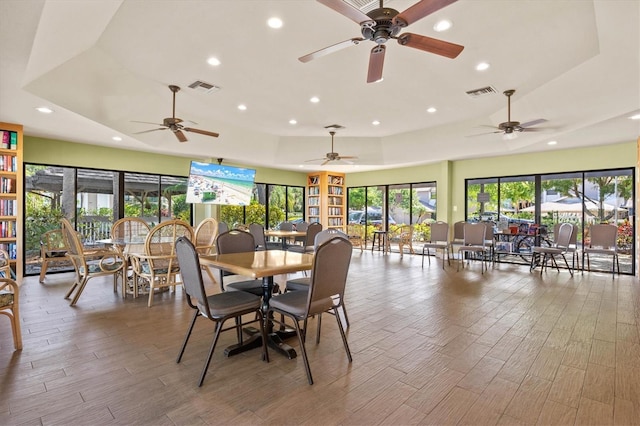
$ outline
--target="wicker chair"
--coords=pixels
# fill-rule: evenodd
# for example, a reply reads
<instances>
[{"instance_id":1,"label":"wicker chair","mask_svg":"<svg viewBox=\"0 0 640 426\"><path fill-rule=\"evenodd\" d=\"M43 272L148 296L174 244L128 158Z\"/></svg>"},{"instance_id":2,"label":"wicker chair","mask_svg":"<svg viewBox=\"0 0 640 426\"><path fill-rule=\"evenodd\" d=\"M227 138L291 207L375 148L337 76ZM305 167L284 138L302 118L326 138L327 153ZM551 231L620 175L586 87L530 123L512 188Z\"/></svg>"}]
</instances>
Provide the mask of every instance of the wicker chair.
<instances>
[{"instance_id":1,"label":"wicker chair","mask_svg":"<svg viewBox=\"0 0 640 426\"><path fill-rule=\"evenodd\" d=\"M214 218L204 218L196 228L194 233L195 243L195 247L198 254L201 255L215 254L216 251L215 246L215 242L218 235L219 225L218 221ZM206 271L213 283L216 283L213 273L208 266L202 265L202 270Z\"/></svg>"},{"instance_id":2,"label":"wicker chair","mask_svg":"<svg viewBox=\"0 0 640 426\"><path fill-rule=\"evenodd\" d=\"M126 268L123 268L121 276L122 282L122 298L126 297L127 293L128 270L132 269L124 252L125 245L135 242L143 243L150 231L150 227L148 223L141 218L133 217L126 217L118 220L111 226L111 238L114 247L122 253L126 262ZM138 281L134 273L131 282Z\"/></svg>"},{"instance_id":3,"label":"wicker chair","mask_svg":"<svg viewBox=\"0 0 640 426\"><path fill-rule=\"evenodd\" d=\"M365 229L363 225L359 224L350 224L347 228L347 233L349 240L354 248L359 247L361 251L366 250L366 242L364 236L364 231Z\"/></svg>"},{"instance_id":4,"label":"wicker chair","mask_svg":"<svg viewBox=\"0 0 640 426\"><path fill-rule=\"evenodd\" d=\"M66 218L61 219L63 233L68 249L66 256L70 259L73 264L76 276L73 284L66 294L64 299L68 299L75 292L70 304L74 307L85 288L88 281L94 277L112 275L114 279L114 288L116 285L118 276L126 265L122 255L115 249L99 248L101 249L85 249L78 235L73 226Z\"/></svg>"},{"instance_id":5,"label":"wicker chair","mask_svg":"<svg viewBox=\"0 0 640 426\"><path fill-rule=\"evenodd\" d=\"M43 283L50 263L57 263L66 262L68 265L69 259L65 257L65 256L68 251L68 247L65 239L63 235L62 229L56 229L45 232L41 237L40 244L41 272L40 270L39 282Z\"/></svg>"},{"instance_id":6,"label":"wicker chair","mask_svg":"<svg viewBox=\"0 0 640 426\"><path fill-rule=\"evenodd\" d=\"M409 249L410 254L415 254L412 244L413 240L413 226L409 225L404 225L399 227L395 233L390 238L391 242L395 242L398 244L400 255L400 257L403 257L405 246Z\"/></svg>"},{"instance_id":7,"label":"wicker chair","mask_svg":"<svg viewBox=\"0 0 640 426\"><path fill-rule=\"evenodd\" d=\"M0 314L5 315L10 318L14 343L14 347L17 351L22 349L22 338L20 326L19 309L19 286L15 281L9 278L0 278Z\"/></svg>"}]
</instances>

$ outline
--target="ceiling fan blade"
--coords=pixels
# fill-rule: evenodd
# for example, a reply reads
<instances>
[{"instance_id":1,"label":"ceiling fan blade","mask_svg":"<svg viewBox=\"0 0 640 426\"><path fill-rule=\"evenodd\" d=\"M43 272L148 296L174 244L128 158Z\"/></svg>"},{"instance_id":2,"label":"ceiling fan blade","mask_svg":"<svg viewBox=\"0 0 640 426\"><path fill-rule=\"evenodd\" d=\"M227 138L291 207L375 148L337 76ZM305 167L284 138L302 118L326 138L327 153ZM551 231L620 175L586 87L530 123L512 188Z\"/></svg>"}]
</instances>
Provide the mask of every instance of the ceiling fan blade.
<instances>
[{"instance_id":1,"label":"ceiling fan blade","mask_svg":"<svg viewBox=\"0 0 640 426\"><path fill-rule=\"evenodd\" d=\"M422 0L410 7L393 18L394 23L404 27L413 23L447 6L452 3L456 2L458 0Z\"/></svg>"},{"instance_id":2,"label":"ceiling fan blade","mask_svg":"<svg viewBox=\"0 0 640 426\"><path fill-rule=\"evenodd\" d=\"M160 128L153 129L137 132L133 133L136 134L142 134L156 131L161 130L165 130L168 128L164 127L162 127Z\"/></svg>"},{"instance_id":3,"label":"ceiling fan blade","mask_svg":"<svg viewBox=\"0 0 640 426\"><path fill-rule=\"evenodd\" d=\"M150 122L142 121L133 121L133 120L130 122L134 123L151 124L151 125L164 126L163 124L159 123Z\"/></svg>"},{"instance_id":4,"label":"ceiling fan blade","mask_svg":"<svg viewBox=\"0 0 640 426\"><path fill-rule=\"evenodd\" d=\"M359 24L361 24L364 22L371 22L372 26L376 24L371 18L359 10L343 1L344 0L316 0L320 3L332 9Z\"/></svg>"},{"instance_id":5,"label":"ceiling fan blade","mask_svg":"<svg viewBox=\"0 0 640 426\"><path fill-rule=\"evenodd\" d=\"M371 51L370 56L368 72L367 83L377 82L382 78L382 74L385 54L386 46L382 45L378 45L373 47Z\"/></svg>"},{"instance_id":6,"label":"ceiling fan blade","mask_svg":"<svg viewBox=\"0 0 640 426\"><path fill-rule=\"evenodd\" d=\"M537 125L548 121L549 120L543 119L537 119L524 123L520 124L520 127L525 128Z\"/></svg>"},{"instance_id":7,"label":"ceiling fan blade","mask_svg":"<svg viewBox=\"0 0 640 426\"><path fill-rule=\"evenodd\" d=\"M215 137L217 137L220 135L217 133L208 131L192 128L186 128L186 127L182 129L189 132Z\"/></svg>"},{"instance_id":8,"label":"ceiling fan blade","mask_svg":"<svg viewBox=\"0 0 640 426\"><path fill-rule=\"evenodd\" d=\"M397 37L397 41L401 45L410 47L432 53L453 59L457 57L463 50L464 46L429 37L411 33L404 33Z\"/></svg>"},{"instance_id":9,"label":"ceiling fan blade","mask_svg":"<svg viewBox=\"0 0 640 426\"><path fill-rule=\"evenodd\" d=\"M325 161L320 164L320 166L324 166L325 165L331 161L331 159L325 159Z\"/></svg>"},{"instance_id":10,"label":"ceiling fan blade","mask_svg":"<svg viewBox=\"0 0 640 426\"><path fill-rule=\"evenodd\" d=\"M350 46L358 44L365 39L361 38L353 38L335 44L303 56L298 58L298 60L304 63L308 62L312 60L335 52L343 49Z\"/></svg>"},{"instance_id":11,"label":"ceiling fan blade","mask_svg":"<svg viewBox=\"0 0 640 426\"><path fill-rule=\"evenodd\" d=\"M181 130L175 130L174 133L177 138L180 142L186 142L187 140L186 136L184 134Z\"/></svg>"},{"instance_id":12,"label":"ceiling fan blade","mask_svg":"<svg viewBox=\"0 0 640 426\"><path fill-rule=\"evenodd\" d=\"M345 159L358 159L358 157L356 156L340 156L340 159L344 160Z\"/></svg>"},{"instance_id":13,"label":"ceiling fan blade","mask_svg":"<svg viewBox=\"0 0 640 426\"><path fill-rule=\"evenodd\" d=\"M500 130L498 131L488 132L476 134L471 135L467 135L464 137L474 137L487 135L492 134L502 133L504 132Z\"/></svg>"}]
</instances>

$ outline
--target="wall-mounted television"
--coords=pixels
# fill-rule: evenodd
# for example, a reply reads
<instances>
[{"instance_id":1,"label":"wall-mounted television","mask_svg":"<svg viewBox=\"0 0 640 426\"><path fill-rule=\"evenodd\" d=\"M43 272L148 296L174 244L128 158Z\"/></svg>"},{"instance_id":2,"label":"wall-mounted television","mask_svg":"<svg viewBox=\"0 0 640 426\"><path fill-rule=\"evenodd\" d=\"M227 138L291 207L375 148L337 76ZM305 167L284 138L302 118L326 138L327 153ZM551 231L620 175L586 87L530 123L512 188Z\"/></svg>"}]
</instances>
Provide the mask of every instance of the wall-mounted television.
<instances>
[{"instance_id":1,"label":"wall-mounted television","mask_svg":"<svg viewBox=\"0 0 640 426\"><path fill-rule=\"evenodd\" d=\"M249 205L253 190L256 170L210 163L191 161L186 200L189 203L217 204L222 205Z\"/></svg>"}]
</instances>

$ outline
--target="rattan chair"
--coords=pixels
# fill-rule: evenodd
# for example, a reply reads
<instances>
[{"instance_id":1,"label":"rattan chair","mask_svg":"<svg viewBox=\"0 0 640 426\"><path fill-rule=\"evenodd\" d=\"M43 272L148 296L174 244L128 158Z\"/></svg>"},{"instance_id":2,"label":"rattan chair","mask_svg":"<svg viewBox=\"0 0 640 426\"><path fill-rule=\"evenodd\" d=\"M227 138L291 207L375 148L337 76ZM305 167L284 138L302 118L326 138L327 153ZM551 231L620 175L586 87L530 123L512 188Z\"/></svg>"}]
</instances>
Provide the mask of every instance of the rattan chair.
<instances>
[{"instance_id":1,"label":"rattan chair","mask_svg":"<svg viewBox=\"0 0 640 426\"><path fill-rule=\"evenodd\" d=\"M215 243L219 230L219 222L214 218L204 218L198 225L195 230L194 235L196 251L197 251L199 255L204 255L215 254ZM210 279L215 283L216 280L210 268L203 264L201 268L206 271Z\"/></svg>"},{"instance_id":2,"label":"rattan chair","mask_svg":"<svg viewBox=\"0 0 640 426\"><path fill-rule=\"evenodd\" d=\"M321 314L330 311L334 314L349 362L351 362L352 358L338 310L343 302L344 292L353 248L348 239L340 238L333 238L321 245L316 250L309 288L307 292L293 291L272 297L269 302L269 313L278 313L293 320L297 334L309 385L314 383L312 376L305 344L305 330L301 329L300 322L312 316ZM276 322L282 321L272 319Z\"/></svg>"},{"instance_id":3,"label":"rattan chair","mask_svg":"<svg viewBox=\"0 0 640 426\"><path fill-rule=\"evenodd\" d=\"M66 294L64 299L68 299L75 292L70 304L74 307L85 288L88 281L95 277L112 275L114 280L114 289L117 284L117 278L126 265L121 253L117 250L112 248L105 248L85 250L81 241L72 224L65 218L61 219L63 233L68 249L66 255L71 261L75 270L75 277L74 282Z\"/></svg>"},{"instance_id":4,"label":"rattan chair","mask_svg":"<svg viewBox=\"0 0 640 426\"><path fill-rule=\"evenodd\" d=\"M163 288L173 288L177 285L181 285L180 269L175 252L175 242L181 236L193 241L193 230L189 223L179 220L169 220L158 225L151 230L145 240L145 254L131 254L131 258L135 275L149 286L148 308L152 306L155 290ZM137 290L138 283L135 286Z\"/></svg>"},{"instance_id":5,"label":"rattan chair","mask_svg":"<svg viewBox=\"0 0 640 426\"><path fill-rule=\"evenodd\" d=\"M262 335L262 359L268 362L267 337L265 331L260 297L246 292L226 292L207 296L203 282L198 253L187 237L179 237L175 243L177 257L181 267L183 284L186 294L185 298L190 308L194 309L194 314L175 363L180 363L196 321L200 317L206 318L215 323L215 332L198 384L199 388L202 385L210 364L220 333L227 330L234 329L238 330L237 336L242 336L241 328L245 325L255 322L259 323L260 330ZM254 320L243 323L242 316L251 313L256 313ZM236 319L235 326L223 328L225 322L230 319Z\"/></svg>"},{"instance_id":6,"label":"rattan chair","mask_svg":"<svg viewBox=\"0 0 640 426\"><path fill-rule=\"evenodd\" d=\"M69 263L69 259L65 257L68 251L68 247L61 228L48 231L42 234L40 242L40 252L41 268L38 282L43 283L50 263Z\"/></svg>"},{"instance_id":7,"label":"rattan chair","mask_svg":"<svg viewBox=\"0 0 640 426\"><path fill-rule=\"evenodd\" d=\"M349 224L347 227L347 233L349 240L354 248L359 247L362 253L366 248L366 243L364 234L365 228L362 224Z\"/></svg>"},{"instance_id":8,"label":"rattan chair","mask_svg":"<svg viewBox=\"0 0 640 426\"><path fill-rule=\"evenodd\" d=\"M15 281L7 277L0 278L0 314L7 316L10 319L14 344L14 348L17 350L22 350L22 339L20 323L19 308L19 286Z\"/></svg>"},{"instance_id":9,"label":"rattan chair","mask_svg":"<svg viewBox=\"0 0 640 426\"><path fill-rule=\"evenodd\" d=\"M126 297L128 281L128 269L132 270L131 283L137 280L132 268L124 251L126 245L136 242L144 243L146 237L150 231L150 225L144 220L137 217L126 217L118 220L111 226L111 239L115 248L121 252L126 262L126 268L123 268L121 276L122 282L122 297Z\"/></svg>"},{"instance_id":10,"label":"rattan chair","mask_svg":"<svg viewBox=\"0 0 640 426\"><path fill-rule=\"evenodd\" d=\"M448 223L441 221L430 224L430 239L423 245L422 254L422 267L424 267L424 257L426 256L430 266L430 250L434 249L436 255L438 250L442 250L442 268L445 269L445 256L450 266L450 250L451 246L449 240L449 227Z\"/></svg>"}]
</instances>

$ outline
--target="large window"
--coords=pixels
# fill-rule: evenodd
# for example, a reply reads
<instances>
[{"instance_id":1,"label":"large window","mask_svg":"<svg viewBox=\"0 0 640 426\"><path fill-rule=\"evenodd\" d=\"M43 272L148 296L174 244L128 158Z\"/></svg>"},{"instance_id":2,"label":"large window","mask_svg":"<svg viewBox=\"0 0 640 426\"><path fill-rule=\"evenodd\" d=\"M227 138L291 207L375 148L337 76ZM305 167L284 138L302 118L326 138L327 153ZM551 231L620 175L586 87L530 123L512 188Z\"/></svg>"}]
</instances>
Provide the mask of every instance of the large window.
<instances>
[{"instance_id":1,"label":"large window","mask_svg":"<svg viewBox=\"0 0 640 426\"><path fill-rule=\"evenodd\" d=\"M32 275L39 272L40 237L45 231L60 228L60 218L65 217L74 223L85 244L93 244L98 240L109 238L111 226L116 219L129 216L142 217L152 225L168 219L181 219L191 223L191 205L185 202L187 178L146 174L138 174L116 171L31 164L25 164L25 186L24 190L25 208L25 238L24 243L25 275ZM71 270L70 265L61 262L61 270Z\"/></svg>"},{"instance_id":2,"label":"large window","mask_svg":"<svg viewBox=\"0 0 640 426\"><path fill-rule=\"evenodd\" d=\"M576 224L578 228L577 244L578 252L589 240L589 228L591 224L602 223L615 224L618 228L618 250L620 257L620 273L634 274L634 205L634 169L607 170L479 179L470 179L466 181L466 219L472 221L493 221L497 230L504 226L527 224L539 224L553 239L552 230L556 223L569 223ZM611 267L610 263L601 259L591 263L592 270L606 271Z\"/></svg>"},{"instance_id":3,"label":"large window","mask_svg":"<svg viewBox=\"0 0 640 426\"><path fill-rule=\"evenodd\" d=\"M428 225L436 219L436 185L434 181L425 183L412 183L382 186L358 187L348 188L347 194L348 198L348 223L366 225L366 239L371 241L374 230L387 230L393 233L398 228L403 225L413 225L413 238L417 241L423 241L428 237L429 229Z\"/></svg>"}]
</instances>

